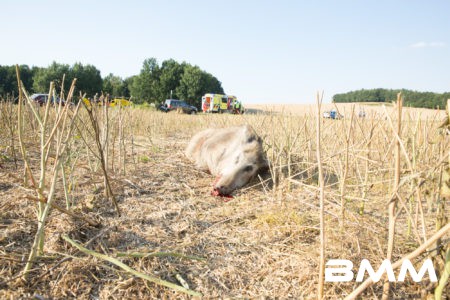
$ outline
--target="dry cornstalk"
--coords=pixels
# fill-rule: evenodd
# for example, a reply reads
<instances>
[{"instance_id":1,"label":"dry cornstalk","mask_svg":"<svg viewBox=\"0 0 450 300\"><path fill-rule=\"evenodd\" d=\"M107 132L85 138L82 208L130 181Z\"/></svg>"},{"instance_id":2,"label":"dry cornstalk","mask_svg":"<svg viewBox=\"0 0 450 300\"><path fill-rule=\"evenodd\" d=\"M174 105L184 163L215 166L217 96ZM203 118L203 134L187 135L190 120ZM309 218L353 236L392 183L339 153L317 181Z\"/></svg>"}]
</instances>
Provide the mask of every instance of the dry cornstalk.
<instances>
[{"instance_id":1,"label":"dry cornstalk","mask_svg":"<svg viewBox=\"0 0 450 300\"><path fill-rule=\"evenodd\" d=\"M386 258L391 261L392 259L394 245L395 231L396 217L397 197L390 199L388 208L389 218L389 222L388 245ZM400 183L401 168L400 143L400 139L396 139L395 148L395 172L394 185L393 190L396 191ZM402 106L403 99L400 92L397 97L397 124L396 133L399 138L401 135ZM382 299L385 300L389 299L390 289L390 282L386 280L383 288L383 292Z\"/></svg>"},{"instance_id":2,"label":"dry cornstalk","mask_svg":"<svg viewBox=\"0 0 450 300\"><path fill-rule=\"evenodd\" d=\"M93 109L93 105L89 106L85 105L83 101L79 101L82 102L88 113L89 118L94 131L94 136L95 142L97 149L98 154L93 151L89 146L88 148L99 158L104 178L105 192L105 196L109 199L111 199L114 205L118 215L120 216L120 209L111 187L108 173L107 168L107 161L106 154L107 150L102 145L100 134L100 128L97 116L97 114L94 115ZM104 112L106 119L107 117L107 112ZM107 143L107 139L105 137L105 143Z\"/></svg>"},{"instance_id":3,"label":"dry cornstalk","mask_svg":"<svg viewBox=\"0 0 450 300\"><path fill-rule=\"evenodd\" d=\"M442 299L442 294L444 289L447 285L450 277L450 249L448 249L446 254L446 258L443 272L441 272L441 278L439 281L438 285L435 290L435 299L437 300Z\"/></svg>"},{"instance_id":4,"label":"dry cornstalk","mask_svg":"<svg viewBox=\"0 0 450 300\"><path fill-rule=\"evenodd\" d=\"M7 98L4 102L0 96L0 120L4 120L4 124L9 132L10 138L10 144L9 146L11 150L11 154L13 158L15 167L17 170L18 166L17 161L17 156L15 148L15 138L14 140L15 132L15 128L17 123L14 121L16 117L14 113L14 110L13 99L9 99Z\"/></svg>"},{"instance_id":5,"label":"dry cornstalk","mask_svg":"<svg viewBox=\"0 0 450 300\"><path fill-rule=\"evenodd\" d=\"M23 102L22 83L20 79L19 67L20 66L16 65L16 75L18 83L19 96L18 105L18 111L17 115L18 119L18 136L21 154L24 161L24 182L26 185L26 175L27 173L32 184L32 186L36 188L36 182L30 168L27 157L25 145L23 139L23 111L22 113L23 107Z\"/></svg>"},{"instance_id":6,"label":"dry cornstalk","mask_svg":"<svg viewBox=\"0 0 450 300\"><path fill-rule=\"evenodd\" d=\"M385 107L384 107L388 122L396 140L396 145L399 145L400 149L403 154L409 170L413 175L414 173L414 169L405 146L401 139L400 135L396 129L395 129L391 118L388 114ZM419 184L416 184L418 183L414 181L415 180L413 177L414 188L418 204L419 211L421 215L422 231L422 240L426 242L427 236L426 231L425 216L424 216L422 204L421 199L422 198L420 193ZM399 187L399 185L397 185L397 190Z\"/></svg>"},{"instance_id":7,"label":"dry cornstalk","mask_svg":"<svg viewBox=\"0 0 450 300\"><path fill-rule=\"evenodd\" d=\"M324 212L324 190L325 186L323 173L323 169L321 157L321 107L323 96L323 91L321 96L317 92L317 104L316 143L317 150L316 150L318 169L319 174L318 179L319 191L320 213L320 253L319 272L318 297L319 300L323 299L324 292L324 288L325 256L325 235Z\"/></svg>"},{"instance_id":8,"label":"dry cornstalk","mask_svg":"<svg viewBox=\"0 0 450 300\"><path fill-rule=\"evenodd\" d=\"M73 113L73 117L69 119L70 124L66 125L70 105L68 104L62 109L60 102L59 107L56 111L55 109L56 119L49 134L47 130L49 125L49 114L52 96L54 96L54 85L52 81L50 85L48 100L45 109L44 117L42 118L34 107L34 103L27 94L22 84L19 85L23 94L24 94L28 104L39 124L40 138L40 173L38 185L34 184L34 188L37 192L38 204L38 227L30 253L26 264L22 273L24 280L31 269L36 257L43 253L46 222L52 208L53 204L58 173L63 160L69 139L70 139L74 121L79 109L79 104ZM51 148L56 151L54 164L52 170L49 188L47 198L43 195L47 187L46 182L48 178L47 170L49 155ZM69 103L72 97L76 80L74 80L67 100ZM22 117L21 110L22 101L19 101L19 121ZM26 155L23 157L26 166L28 164ZM25 150L22 146L22 153L26 154ZM18 132L21 132L21 127Z\"/></svg>"},{"instance_id":9,"label":"dry cornstalk","mask_svg":"<svg viewBox=\"0 0 450 300\"><path fill-rule=\"evenodd\" d=\"M348 175L349 167L349 151L350 139L352 130L354 111L355 107L356 106L352 105L351 117L349 127L347 133L345 143L346 141L345 156L344 169L342 177L340 183L340 189L341 211L341 228L345 227L344 226L345 216L345 205L346 183Z\"/></svg>"},{"instance_id":10,"label":"dry cornstalk","mask_svg":"<svg viewBox=\"0 0 450 300\"><path fill-rule=\"evenodd\" d=\"M421 254L425 251L439 239L443 237L450 229L450 223L448 223L431 237L424 243L412 252L406 255L392 265L392 269L394 270L400 267L406 259L411 260L415 258ZM348 295L345 299L356 299L360 294L374 283L371 277L369 277L359 286Z\"/></svg>"},{"instance_id":11,"label":"dry cornstalk","mask_svg":"<svg viewBox=\"0 0 450 300\"><path fill-rule=\"evenodd\" d=\"M98 225L101 224L96 221L89 218L82 216L84 215L77 214L60 206L55 203L52 203L51 206L59 211L68 215L76 219L78 219L82 220L95 227L100 226ZM45 201L42 203L47 203L47 199L44 199L44 200L29 196L26 196L23 198L37 202L42 201L40 202Z\"/></svg>"},{"instance_id":12,"label":"dry cornstalk","mask_svg":"<svg viewBox=\"0 0 450 300\"><path fill-rule=\"evenodd\" d=\"M202 294L167 281L163 280L159 278L147 275L139 272L131 268L117 259L108 256L88 249L84 247L72 240L68 236L64 235L61 237L76 248L84 253L91 255L98 258L109 262L121 268L127 272L135 276L154 283L160 285L167 287L176 291L184 293L193 296L201 297Z\"/></svg>"}]
</instances>

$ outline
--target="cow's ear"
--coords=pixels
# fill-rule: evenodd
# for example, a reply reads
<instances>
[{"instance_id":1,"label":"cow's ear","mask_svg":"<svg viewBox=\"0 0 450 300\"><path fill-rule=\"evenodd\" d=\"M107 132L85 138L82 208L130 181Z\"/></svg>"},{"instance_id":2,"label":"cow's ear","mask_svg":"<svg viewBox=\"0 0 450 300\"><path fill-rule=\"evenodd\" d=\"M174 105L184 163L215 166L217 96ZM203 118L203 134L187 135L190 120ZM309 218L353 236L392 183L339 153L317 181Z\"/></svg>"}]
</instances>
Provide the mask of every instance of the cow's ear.
<instances>
[{"instance_id":1,"label":"cow's ear","mask_svg":"<svg viewBox=\"0 0 450 300\"><path fill-rule=\"evenodd\" d=\"M245 125L245 138L243 142L249 144L254 142L255 141L260 144L262 144L262 139L258 136L253 128L249 125Z\"/></svg>"},{"instance_id":2,"label":"cow's ear","mask_svg":"<svg viewBox=\"0 0 450 300\"><path fill-rule=\"evenodd\" d=\"M243 127L245 135L248 137L255 135L255 132L253 128L249 125L245 125L241 126Z\"/></svg>"}]
</instances>

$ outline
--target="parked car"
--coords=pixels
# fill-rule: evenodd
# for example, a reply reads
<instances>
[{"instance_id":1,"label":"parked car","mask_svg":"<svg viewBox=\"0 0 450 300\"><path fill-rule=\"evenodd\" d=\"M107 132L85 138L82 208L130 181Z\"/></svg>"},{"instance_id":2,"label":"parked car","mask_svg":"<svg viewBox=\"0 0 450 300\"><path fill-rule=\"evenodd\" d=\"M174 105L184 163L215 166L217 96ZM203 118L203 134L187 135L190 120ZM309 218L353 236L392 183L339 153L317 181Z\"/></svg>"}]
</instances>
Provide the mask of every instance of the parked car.
<instances>
[{"instance_id":1,"label":"parked car","mask_svg":"<svg viewBox=\"0 0 450 300\"><path fill-rule=\"evenodd\" d=\"M42 106L43 105L47 102L48 98L48 94L32 94L30 98L35 102L40 105Z\"/></svg>"},{"instance_id":2,"label":"parked car","mask_svg":"<svg viewBox=\"0 0 450 300\"><path fill-rule=\"evenodd\" d=\"M323 114L323 118L336 119L341 119L345 117L339 113L335 110L334 109L330 111L325 111Z\"/></svg>"},{"instance_id":3,"label":"parked car","mask_svg":"<svg viewBox=\"0 0 450 300\"><path fill-rule=\"evenodd\" d=\"M41 106L48 102L48 94L32 94L30 98L35 102ZM61 103L64 107L66 101L62 100L64 99L56 98L56 102L53 96L51 99L51 103L54 104L56 103L57 104Z\"/></svg>"},{"instance_id":4,"label":"parked car","mask_svg":"<svg viewBox=\"0 0 450 300\"><path fill-rule=\"evenodd\" d=\"M163 112L166 112L166 114L169 110L165 103L160 105L156 108L159 110Z\"/></svg>"},{"instance_id":5,"label":"parked car","mask_svg":"<svg viewBox=\"0 0 450 300\"><path fill-rule=\"evenodd\" d=\"M366 112L364 110L360 110L358 114L359 117L361 118L365 118L366 116Z\"/></svg>"},{"instance_id":6,"label":"parked car","mask_svg":"<svg viewBox=\"0 0 450 300\"><path fill-rule=\"evenodd\" d=\"M194 106L188 104L184 101L175 99L166 99L164 105L162 106L166 107L167 111L180 110L184 113L191 114L196 114L199 110Z\"/></svg>"}]
</instances>

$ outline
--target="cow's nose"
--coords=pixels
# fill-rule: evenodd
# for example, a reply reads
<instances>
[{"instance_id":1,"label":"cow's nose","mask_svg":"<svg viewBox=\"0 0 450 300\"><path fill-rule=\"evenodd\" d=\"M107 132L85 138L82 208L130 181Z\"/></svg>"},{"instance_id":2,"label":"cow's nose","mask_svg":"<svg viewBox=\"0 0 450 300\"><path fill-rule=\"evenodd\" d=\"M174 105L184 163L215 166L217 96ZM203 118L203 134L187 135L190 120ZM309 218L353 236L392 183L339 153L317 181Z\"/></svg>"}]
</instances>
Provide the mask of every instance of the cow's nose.
<instances>
[{"instance_id":1,"label":"cow's nose","mask_svg":"<svg viewBox=\"0 0 450 300\"><path fill-rule=\"evenodd\" d=\"M224 194L228 191L227 190L226 186L222 185L216 185L214 188L214 190L220 194Z\"/></svg>"}]
</instances>

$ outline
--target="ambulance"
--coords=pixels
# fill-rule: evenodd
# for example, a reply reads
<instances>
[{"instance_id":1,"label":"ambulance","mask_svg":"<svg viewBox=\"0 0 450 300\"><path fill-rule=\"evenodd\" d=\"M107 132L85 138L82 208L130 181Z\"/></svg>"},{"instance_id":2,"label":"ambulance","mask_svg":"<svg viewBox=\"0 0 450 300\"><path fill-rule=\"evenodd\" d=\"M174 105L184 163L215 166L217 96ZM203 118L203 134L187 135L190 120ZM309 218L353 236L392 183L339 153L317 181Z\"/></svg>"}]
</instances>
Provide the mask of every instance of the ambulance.
<instances>
[{"instance_id":1,"label":"ambulance","mask_svg":"<svg viewBox=\"0 0 450 300\"><path fill-rule=\"evenodd\" d=\"M206 113L240 113L241 111L240 107L242 107L238 101L236 96L208 93L202 97L202 111ZM238 104L239 110L235 109L237 102Z\"/></svg>"}]
</instances>

